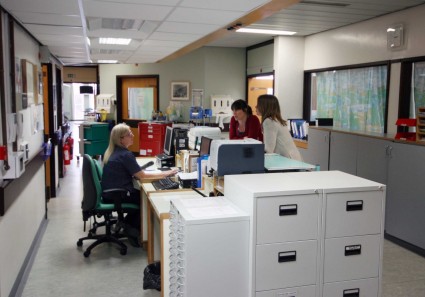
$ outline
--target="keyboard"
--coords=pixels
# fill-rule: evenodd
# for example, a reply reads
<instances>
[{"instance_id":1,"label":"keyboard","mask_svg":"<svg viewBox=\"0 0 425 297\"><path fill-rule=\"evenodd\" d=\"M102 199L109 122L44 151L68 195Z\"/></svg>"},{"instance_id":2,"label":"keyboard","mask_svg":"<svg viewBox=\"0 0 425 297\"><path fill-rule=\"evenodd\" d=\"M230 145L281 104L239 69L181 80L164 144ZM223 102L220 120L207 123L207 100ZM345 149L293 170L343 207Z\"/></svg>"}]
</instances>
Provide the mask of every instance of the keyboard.
<instances>
[{"instance_id":1,"label":"keyboard","mask_svg":"<svg viewBox=\"0 0 425 297\"><path fill-rule=\"evenodd\" d=\"M156 190L161 190L178 189L179 187L179 183L174 181L169 177L166 177L166 178L158 180L152 182L152 184Z\"/></svg>"}]
</instances>

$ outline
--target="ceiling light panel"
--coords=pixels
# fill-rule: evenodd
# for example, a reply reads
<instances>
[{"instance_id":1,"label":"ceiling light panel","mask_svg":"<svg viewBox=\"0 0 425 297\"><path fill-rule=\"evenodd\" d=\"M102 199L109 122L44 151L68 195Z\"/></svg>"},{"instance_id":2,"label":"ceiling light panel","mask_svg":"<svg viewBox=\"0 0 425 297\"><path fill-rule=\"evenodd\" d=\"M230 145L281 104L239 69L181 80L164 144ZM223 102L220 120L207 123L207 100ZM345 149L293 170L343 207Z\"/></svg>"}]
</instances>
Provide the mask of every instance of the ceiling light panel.
<instances>
[{"instance_id":1,"label":"ceiling light panel","mask_svg":"<svg viewBox=\"0 0 425 297\"><path fill-rule=\"evenodd\" d=\"M173 8L169 6L151 5L144 5L124 3L103 2L99 5L99 1L83 1L84 9L86 16L91 17L111 18L134 19L150 20L157 21L161 21L165 19L167 15L169 15Z\"/></svg>"},{"instance_id":2,"label":"ceiling light panel","mask_svg":"<svg viewBox=\"0 0 425 297\"><path fill-rule=\"evenodd\" d=\"M171 6L175 6L182 0L98 0L98 2L105 2L124 3L143 4L150 5L154 5Z\"/></svg>"}]
</instances>

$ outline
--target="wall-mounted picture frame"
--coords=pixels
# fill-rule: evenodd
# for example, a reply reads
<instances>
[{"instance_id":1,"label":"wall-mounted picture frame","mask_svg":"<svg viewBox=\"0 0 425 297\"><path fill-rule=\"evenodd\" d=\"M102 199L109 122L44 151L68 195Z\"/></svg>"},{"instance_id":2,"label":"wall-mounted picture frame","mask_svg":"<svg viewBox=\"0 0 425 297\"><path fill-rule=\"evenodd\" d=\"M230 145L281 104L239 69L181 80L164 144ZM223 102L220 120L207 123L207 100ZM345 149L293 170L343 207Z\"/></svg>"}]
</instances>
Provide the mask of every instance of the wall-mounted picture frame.
<instances>
[{"instance_id":1,"label":"wall-mounted picture frame","mask_svg":"<svg viewBox=\"0 0 425 297\"><path fill-rule=\"evenodd\" d=\"M171 82L171 100L176 100L185 101L189 100L190 94L190 82L186 81L181 81L179 82Z\"/></svg>"}]
</instances>

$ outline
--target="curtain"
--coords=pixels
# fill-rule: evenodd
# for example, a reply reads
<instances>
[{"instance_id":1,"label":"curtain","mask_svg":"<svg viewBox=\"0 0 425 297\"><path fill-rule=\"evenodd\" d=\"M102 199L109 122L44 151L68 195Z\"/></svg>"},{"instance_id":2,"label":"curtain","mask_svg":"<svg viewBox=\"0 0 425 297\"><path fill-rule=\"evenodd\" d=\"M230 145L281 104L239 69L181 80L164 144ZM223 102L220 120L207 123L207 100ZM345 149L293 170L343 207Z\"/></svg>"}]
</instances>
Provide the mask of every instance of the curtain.
<instances>
[{"instance_id":1,"label":"curtain","mask_svg":"<svg viewBox=\"0 0 425 297\"><path fill-rule=\"evenodd\" d=\"M322 72L316 73L317 101L317 118L333 118L334 127L352 130L352 131L384 133L387 86L387 66L372 67Z\"/></svg>"}]
</instances>

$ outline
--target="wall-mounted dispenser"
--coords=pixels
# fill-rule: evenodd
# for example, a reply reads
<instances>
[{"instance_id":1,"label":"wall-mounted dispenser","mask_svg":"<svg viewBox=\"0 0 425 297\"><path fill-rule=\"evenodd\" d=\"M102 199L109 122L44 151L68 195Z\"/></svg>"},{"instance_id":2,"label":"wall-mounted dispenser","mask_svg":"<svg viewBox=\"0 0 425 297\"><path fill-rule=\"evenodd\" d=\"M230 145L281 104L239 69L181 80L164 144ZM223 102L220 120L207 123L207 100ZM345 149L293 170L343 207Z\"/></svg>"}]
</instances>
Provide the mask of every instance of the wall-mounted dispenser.
<instances>
[{"instance_id":1,"label":"wall-mounted dispenser","mask_svg":"<svg viewBox=\"0 0 425 297\"><path fill-rule=\"evenodd\" d=\"M10 169L4 172L3 177L5 179L13 179L18 178L24 173L25 169L24 152L20 151L21 152L13 152L8 156L8 160L10 168Z\"/></svg>"}]
</instances>

